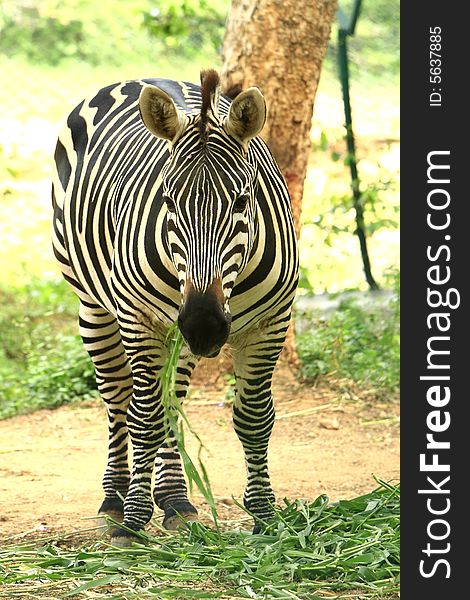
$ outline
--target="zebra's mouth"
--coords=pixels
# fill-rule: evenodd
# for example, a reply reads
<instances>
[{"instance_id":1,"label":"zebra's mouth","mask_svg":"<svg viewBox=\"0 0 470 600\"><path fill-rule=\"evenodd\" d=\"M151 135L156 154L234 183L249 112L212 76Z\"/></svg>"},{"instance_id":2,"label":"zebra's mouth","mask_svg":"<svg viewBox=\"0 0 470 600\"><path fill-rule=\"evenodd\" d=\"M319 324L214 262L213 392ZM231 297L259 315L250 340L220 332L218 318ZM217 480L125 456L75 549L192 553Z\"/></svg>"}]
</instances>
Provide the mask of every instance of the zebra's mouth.
<instances>
[{"instance_id":1,"label":"zebra's mouth","mask_svg":"<svg viewBox=\"0 0 470 600\"><path fill-rule=\"evenodd\" d=\"M220 353L223 346L213 347L208 350L202 348L194 345L195 344L191 345L184 335L183 336L184 340L192 354L198 357L209 358L213 358L217 357Z\"/></svg>"}]
</instances>

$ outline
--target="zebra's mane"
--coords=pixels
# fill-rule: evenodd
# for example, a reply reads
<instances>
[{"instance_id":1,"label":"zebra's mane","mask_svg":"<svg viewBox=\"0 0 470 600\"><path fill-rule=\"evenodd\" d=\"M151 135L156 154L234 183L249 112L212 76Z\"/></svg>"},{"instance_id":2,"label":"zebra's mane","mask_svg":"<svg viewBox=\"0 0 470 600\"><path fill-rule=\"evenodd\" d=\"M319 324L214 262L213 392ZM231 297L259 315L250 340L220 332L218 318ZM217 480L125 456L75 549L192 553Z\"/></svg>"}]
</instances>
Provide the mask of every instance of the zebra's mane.
<instances>
[{"instance_id":1,"label":"zebra's mane","mask_svg":"<svg viewBox=\"0 0 470 600\"><path fill-rule=\"evenodd\" d=\"M219 91L220 81L218 73L213 69L201 71L201 93L202 99L200 119L200 131L202 140L205 141L207 136L209 117L210 112L214 113L214 116L218 117L218 111Z\"/></svg>"}]
</instances>

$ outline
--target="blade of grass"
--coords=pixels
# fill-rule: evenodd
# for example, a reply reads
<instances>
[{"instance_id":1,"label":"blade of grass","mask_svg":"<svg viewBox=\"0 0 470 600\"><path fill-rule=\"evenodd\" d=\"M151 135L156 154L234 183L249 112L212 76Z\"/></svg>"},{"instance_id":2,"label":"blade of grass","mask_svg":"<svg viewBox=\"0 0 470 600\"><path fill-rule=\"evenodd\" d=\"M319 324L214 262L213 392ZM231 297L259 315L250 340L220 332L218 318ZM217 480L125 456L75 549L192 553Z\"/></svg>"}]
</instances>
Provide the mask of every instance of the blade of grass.
<instances>
[{"instance_id":1,"label":"blade of grass","mask_svg":"<svg viewBox=\"0 0 470 600\"><path fill-rule=\"evenodd\" d=\"M175 389L176 375L179 357L183 343L183 339L176 322L168 330L166 341L169 350L167 361L162 371L162 395L168 427L173 435L180 453L190 489L192 492L193 484L197 486L210 508L215 525L218 529L218 515L215 501L207 473L201 457L203 444L200 438L191 426L179 400L176 396ZM199 444L198 458L199 470L186 450L184 436L184 425L186 425L191 434L195 437Z\"/></svg>"},{"instance_id":2,"label":"blade of grass","mask_svg":"<svg viewBox=\"0 0 470 600\"><path fill-rule=\"evenodd\" d=\"M63 597L69 597L90 589L96 587L108 585L120 579L120 575L115 574L110 576L94 579L96 580L89 581L70 591L64 594Z\"/></svg>"}]
</instances>

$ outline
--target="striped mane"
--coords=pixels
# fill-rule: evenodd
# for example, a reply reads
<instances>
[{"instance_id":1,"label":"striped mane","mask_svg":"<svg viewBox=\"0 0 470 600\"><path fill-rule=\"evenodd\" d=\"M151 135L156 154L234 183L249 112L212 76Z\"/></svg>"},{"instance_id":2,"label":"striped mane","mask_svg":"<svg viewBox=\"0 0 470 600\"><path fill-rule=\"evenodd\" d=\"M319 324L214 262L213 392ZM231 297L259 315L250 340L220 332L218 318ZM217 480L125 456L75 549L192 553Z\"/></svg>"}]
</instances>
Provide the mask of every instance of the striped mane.
<instances>
[{"instance_id":1,"label":"striped mane","mask_svg":"<svg viewBox=\"0 0 470 600\"><path fill-rule=\"evenodd\" d=\"M218 118L218 108L220 92L220 81L218 73L212 69L202 71L200 76L201 82L201 92L202 100L200 118L200 128L201 138L204 142L207 137L209 121L211 113L214 117Z\"/></svg>"}]
</instances>

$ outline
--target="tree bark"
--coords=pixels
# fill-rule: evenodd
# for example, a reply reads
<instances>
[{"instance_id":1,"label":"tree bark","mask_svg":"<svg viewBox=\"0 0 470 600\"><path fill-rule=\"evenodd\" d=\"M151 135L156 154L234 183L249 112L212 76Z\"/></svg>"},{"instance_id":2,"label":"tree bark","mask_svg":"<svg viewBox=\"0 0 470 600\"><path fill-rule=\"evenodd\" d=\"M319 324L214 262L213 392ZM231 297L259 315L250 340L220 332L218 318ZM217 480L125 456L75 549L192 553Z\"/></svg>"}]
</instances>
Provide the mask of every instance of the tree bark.
<instances>
[{"instance_id":1,"label":"tree bark","mask_svg":"<svg viewBox=\"0 0 470 600\"><path fill-rule=\"evenodd\" d=\"M222 85L225 90L258 86L266 99L268 110L267 122L261 135L271 150L286 180L290 194L297 237L300 233L300 218L303 190L311 144L309 136L314 102L323 62L336 9L336 0L233 0L226 28L223 48ZM296 364L294 337L291 331L286 342L287 356Z\"/></svg>"}]
</instances>

